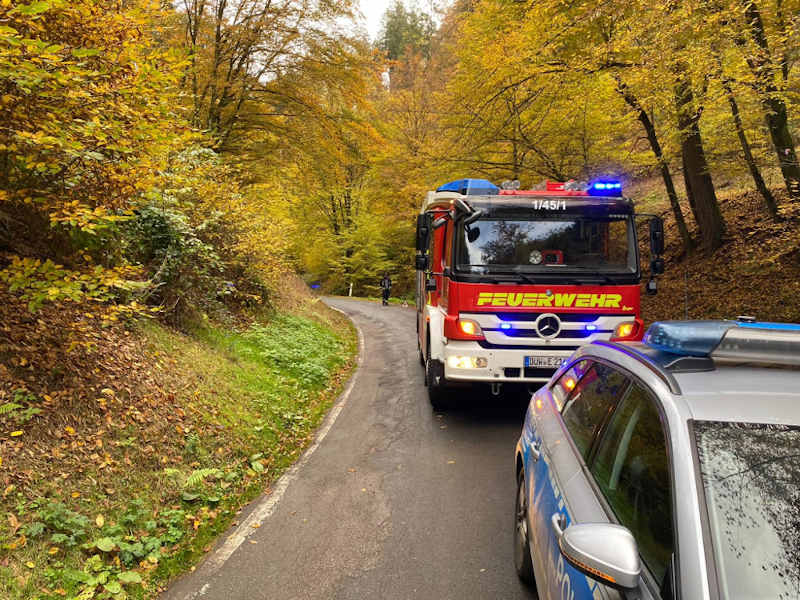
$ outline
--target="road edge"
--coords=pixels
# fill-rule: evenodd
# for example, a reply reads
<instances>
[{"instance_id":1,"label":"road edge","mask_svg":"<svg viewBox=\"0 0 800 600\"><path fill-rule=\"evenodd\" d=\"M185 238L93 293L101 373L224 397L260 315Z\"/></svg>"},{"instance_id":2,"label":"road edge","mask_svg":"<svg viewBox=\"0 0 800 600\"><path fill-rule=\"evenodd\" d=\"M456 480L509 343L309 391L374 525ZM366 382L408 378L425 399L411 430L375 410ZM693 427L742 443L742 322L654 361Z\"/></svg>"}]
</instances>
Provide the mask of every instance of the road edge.
<instances>
[{"instance_id":1,"label":"road edge","mask_svg":"<svg viewBox=\"0 0 800 600\"><path fill-rule=\"evenodd\" d=\"M355 327L358 338L358 354L355 367L345 388L333 405L315 434L314 440L295 463L280 477L276 480L272 489L246 507L247 515L228 536L194 571L207 579L214 575L230 558L234 553L274 512L291 483L297 478L299 473L329 433L345 406L355 386L364 361L365 341L362 330L345 311L325 303L330 308L344 315ZM207 582L198 590L190 592L182 596L182 600L194 600L205 595L211 585ZM168 591L168 587L159 597Z\"/></svg>"}]
</instances>

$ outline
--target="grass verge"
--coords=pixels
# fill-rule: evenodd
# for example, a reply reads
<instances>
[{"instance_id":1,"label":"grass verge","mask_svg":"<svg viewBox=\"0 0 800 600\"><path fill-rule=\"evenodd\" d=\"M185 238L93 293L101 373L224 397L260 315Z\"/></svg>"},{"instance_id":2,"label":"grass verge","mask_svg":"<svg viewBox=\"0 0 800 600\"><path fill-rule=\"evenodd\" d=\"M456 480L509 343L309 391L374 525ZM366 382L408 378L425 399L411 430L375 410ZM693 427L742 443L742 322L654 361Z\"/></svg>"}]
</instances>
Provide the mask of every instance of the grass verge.
<instances>
[{"instance_id":1,"label":"grass verge","mask_svg":"<svg viewBox=\"0 0 800 600\"><path fill-rule=\"evenodd\" d=\"M129 368L138 376L132 380L109 374L90 405L45 400L46 392L20 387L0 398L0 469L5 472L0 509L7 517L0 524L0 597L10 600L64 598L152 598L173 577L189 569L210 547L211 542L235 520L238 509L264 491L300 455L349 376L357 350L357 335L348 320L312 301L302 310L277 314L234 332L207 324L188 336L150 322L127 333Z\"/></svg>"}]
</instances>

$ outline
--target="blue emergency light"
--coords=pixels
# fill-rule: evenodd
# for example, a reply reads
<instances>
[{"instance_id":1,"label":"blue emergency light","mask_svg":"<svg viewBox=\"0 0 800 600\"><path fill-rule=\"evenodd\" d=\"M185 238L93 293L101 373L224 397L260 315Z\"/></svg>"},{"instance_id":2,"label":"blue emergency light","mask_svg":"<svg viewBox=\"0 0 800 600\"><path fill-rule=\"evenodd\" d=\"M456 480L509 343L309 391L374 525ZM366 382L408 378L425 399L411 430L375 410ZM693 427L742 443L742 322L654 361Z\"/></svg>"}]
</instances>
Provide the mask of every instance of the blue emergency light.
<instances>
[{"instance_id":1,"label":"blue emergency light","mask_svg":"<svg viewBox=\"0 0 800 600\"><path fill-rule=\"evenodd\" d=\"M500 189L495 185L489 181L484 179L462 179L447 183L439 187L436 192L453 192L465 195L495 195L499 193Z\"/></svg>"},{"instance_id":2,"label":"blue emergency light","mask_svg":"<svg viewBox=\"0 0 800 600\"><path fill-rule=\"evenodd\" d=\"M618 181L612 181L607 180L603 181L594 181L589 187L588 192L590 196L618 197L622 197L622 183Z\"/></svg>"},{"instance_id":3,"label":"blue emergency light","mask_svg":"<svg viewBox=\"0 0 800 600\"><path fill-rule=\"evenodd\" d=\"M800 325L796 324L747 321L666 321L653 323L644 335L643 343L652 348L680 356L705 357L724 362L744 362L791 365L800 365Z\"/></svg>"}]
</instances>

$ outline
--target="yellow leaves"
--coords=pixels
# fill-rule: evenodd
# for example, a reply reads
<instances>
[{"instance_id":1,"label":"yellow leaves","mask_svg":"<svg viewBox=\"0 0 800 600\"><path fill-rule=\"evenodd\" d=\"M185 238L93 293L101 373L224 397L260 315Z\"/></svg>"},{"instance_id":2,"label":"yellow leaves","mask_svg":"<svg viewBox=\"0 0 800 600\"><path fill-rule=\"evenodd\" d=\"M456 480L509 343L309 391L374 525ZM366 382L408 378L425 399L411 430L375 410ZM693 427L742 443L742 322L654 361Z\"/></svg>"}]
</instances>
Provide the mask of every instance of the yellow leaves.
<instances>
[{"instance_id":1,"label":"yellow leaves","mask_svg":"<svg viewBox=\"0 0 800 600\"><path fill-rule=\"evenodd\" d=\"M98 514L95 519L95 522L98 528L102 528L103 527L105 523L105 519L103 515L102 514Z\"/></svg>"},{"instance_id":2,"label":"yellow leaves","mask_svg":"<svg viewBox=\"0 0 800 600\"><path fill-rule=\"evenodd\" d=\"M27 561L26 563L25 561L25 566L29 569L33 569L36 567L35 563L31 561Z\"/></svg>"},{"instance_id":3,"label":"yellow leaves","mask_svg":"<svg viewBox=\"0 0 800 600\"><path fill-rule=\"evenodd\" d=\"M70 494L71 498L76 499L81 497L81 493L77 491L74 491Z\"/></svg>"},{"instance_id":4,"label":"yellow leaves","mask_svg":"<svg viewBox=\"0 0 800 600\"><path fill-rule=\"evenodd\" d=\"M53 555L57 554L60 550L58 547L52 547L48 549L48 554L52 556Z\"/></svg>"},{"instance_id":5,"label":"yellow leaves","mask_svg":"<svg viewBox=\"0 0 800 600\"><path fill-rule=\"evenodd\" d=\"M64 429L67 434L71 436L73 436L76 434L76 430L71 426L66 426Z\"/></svg>"},{"instance_id":6,"label":"yellow leaves","mask_svg":"<svg viewBox=\"0 0 800 600\"><path fill-rule=\"evenodd\" d=\"M12 437L18 437L23 435L24 433L25 432L21 430L17 430L10 433L11 438Z\"/></svg>"}]
</instances>

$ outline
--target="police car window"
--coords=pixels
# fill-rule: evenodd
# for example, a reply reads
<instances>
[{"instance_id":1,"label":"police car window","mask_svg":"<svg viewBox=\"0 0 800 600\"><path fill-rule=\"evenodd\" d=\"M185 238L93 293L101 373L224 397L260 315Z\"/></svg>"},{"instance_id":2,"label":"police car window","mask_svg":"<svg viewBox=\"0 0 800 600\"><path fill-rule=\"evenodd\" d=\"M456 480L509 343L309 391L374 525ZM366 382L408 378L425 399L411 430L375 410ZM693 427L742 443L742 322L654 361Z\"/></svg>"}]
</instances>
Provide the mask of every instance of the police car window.
<instances>
[{"instance_id":1,"label":"police car window","mask_svg":"<svg viewBox=\"0 0 800 600\"><path fill-rule=\"evenodd\" d=\"M694 423L694 432L720 586L724 599L747 600L754 598L797 598L800 587L800 459L800 427L776 424L698 421Z\"/></svg>"},{"instance_id":2,"label":"police car window","mask_svg":"<svg viewBox=\"0 0 800 600\"><path fill-rule=\"evenodd\" d=\"M603 364L597 363L580 380L565 404L562 415L565 424L581 454L586 457L596 431L601 424L613 409L618 399L622 397L630 382L623 374Z\"/></svg>"},{"instance_id":3,"label":"police car window","mask_svg":"<svg viewBox=\"0 0 800 600\"><path fill-rule=\"evenodd\" d=\"M553 397L558 410L561 411L568 396L575 388L582 377L587 371L591 364L589 360L581 360L576 363L561 376L552 388Z\"/></svg>"},{"instance_id":4,"label":"police car window","mask_svg":"<svg viewBox=\"0 0 800 600\"><path fill-rule=\"evenodd\" d=\"M620 523L631 530L637 542L642 560L660 585L663 581L673 550L672 498L668 457L665 436L655 404L648 393L639 384L634 384L626 397L620 404L604 432L591 468L591 472Z\"/></svg>"}]
</instances>

